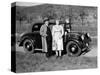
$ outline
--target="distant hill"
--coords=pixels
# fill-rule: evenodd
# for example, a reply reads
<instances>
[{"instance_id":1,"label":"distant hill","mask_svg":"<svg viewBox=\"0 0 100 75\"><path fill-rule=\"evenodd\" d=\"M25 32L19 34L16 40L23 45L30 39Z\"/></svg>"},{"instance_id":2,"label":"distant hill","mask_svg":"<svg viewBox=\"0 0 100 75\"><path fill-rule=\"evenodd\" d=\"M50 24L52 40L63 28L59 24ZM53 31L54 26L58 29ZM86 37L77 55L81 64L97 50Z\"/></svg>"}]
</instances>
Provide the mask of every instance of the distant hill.
<instances>
[{"instance_id":1,"label":"distant hill","mask_svg":"<svg viewBox=\"0 0 100 75\"><path fill-rule=\"evenodd\" d=\"M32 13L32 16L40 16L44 14L42 13L46 14L45 13L47 14L49 12L53 12L57 14L58 14L59 17L60 13L63 15L64 15L64 14L68 16L70 13L70 7L72 10L72 14L75 16L79 16L80 12L80 11L84 10L85 12L86 13L93 16L94 15L92 14L97 15L97 7L81 6L75 6L65 5L61 5L48 4L44 4L40 5L27 7L25 6L17 6L16 9L16 13L18 11L26 15L31 15Z\"/></svg>"},{"instance_id":2,"label":"distant hill","mask_svg":"<svg viewBox=\"0 0 100 75\"><path fill-rule=\"evenodd\" d=\"M78 26L82 25L82 20L81 18L85 19L84 20L83 24L84 24L83 28L85 26L89 26L93 28L97 28L97 7L83 6L77 6L67 5L63 5L47 4L41 4L43 5L32 6L28 7L30 6L26 7L28 6L16 6L16 17L24 16L24 21L23 19L20 25L19 20L20 22L19 18L16 19L17 31L18 32L20 33L24 31L29 31L32 26L35 22L42 21L43 21L43 16L50 16L54 18L59 17L63 18L64 19L69 17L70 15L72 22L72 26L75 25L78 27ZM84 16L79 16L82 15Z\"/></svg>"}]
</instances>

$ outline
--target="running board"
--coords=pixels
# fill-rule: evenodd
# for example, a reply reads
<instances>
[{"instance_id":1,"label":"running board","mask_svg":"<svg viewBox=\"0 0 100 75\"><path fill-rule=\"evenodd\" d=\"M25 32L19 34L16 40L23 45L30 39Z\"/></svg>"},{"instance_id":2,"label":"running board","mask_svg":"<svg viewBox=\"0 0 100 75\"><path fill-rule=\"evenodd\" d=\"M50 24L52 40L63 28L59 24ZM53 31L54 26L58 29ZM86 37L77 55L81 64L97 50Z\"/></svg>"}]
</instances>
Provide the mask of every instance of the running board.
<instances>
[{"instance_id":1,"label":"running board","mask_svg":"<svg viewBox=\"0 0 100 75\"><path fill-rule=\"evenodd\" d=\"M37 48L34 50L45 52L43 49L39 49Z\"/></svg>"},{"instance_id":2,"label":"running board","mask_svg":"<svg viewBox=\"0 0 100 75\"><path fill-rule=\"evenodd\" d=\"M44 49L40 49L36 48L35 50L42 50Z\"/></svg>"}]
</instances>

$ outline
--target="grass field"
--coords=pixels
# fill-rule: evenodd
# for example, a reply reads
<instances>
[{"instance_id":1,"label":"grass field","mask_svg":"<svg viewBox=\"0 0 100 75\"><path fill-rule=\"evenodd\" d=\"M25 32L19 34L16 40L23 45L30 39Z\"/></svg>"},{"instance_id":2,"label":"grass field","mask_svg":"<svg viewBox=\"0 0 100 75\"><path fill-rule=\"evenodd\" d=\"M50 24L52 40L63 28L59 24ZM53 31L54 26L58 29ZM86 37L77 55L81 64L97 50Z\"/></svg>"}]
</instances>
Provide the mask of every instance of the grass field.
<instances>
[{"instance_id":1,"label":"grass field","mask_svg":"<svg viewBox=\"0 0 100 75\"><path fill-rule=\"evenodd\" d=\"M83 56L79 57L69 57L66 55L64 55L62 59L58 58L57 57L57 60L55 56L53 56L50 58L49 59L44 56L46 55L42 53L38 53L31 55L27 55L26 57L26 54L18 52L16 54L16 70L18 73L27 72L32 72L47 71L51 71L62 70L66 70L81 69L86 69L93 68L97 68L97 57L87 57Z\"/></svg>"}]
</instances>

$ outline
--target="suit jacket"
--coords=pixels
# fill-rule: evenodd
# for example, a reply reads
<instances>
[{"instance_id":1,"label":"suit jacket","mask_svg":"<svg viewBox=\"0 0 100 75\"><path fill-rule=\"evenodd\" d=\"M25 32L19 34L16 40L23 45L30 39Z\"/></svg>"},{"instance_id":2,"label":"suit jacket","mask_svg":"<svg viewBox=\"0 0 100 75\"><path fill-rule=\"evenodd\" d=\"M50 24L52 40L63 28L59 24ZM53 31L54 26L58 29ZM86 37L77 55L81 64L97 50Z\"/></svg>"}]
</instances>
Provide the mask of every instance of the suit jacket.
<instances>
[{"instance_id":1,"label":"suit jacket","mask_svg":"<svg viewBox=\"0 0 100 75\"><path fill-rule=\"evenodd\" d=\"M47 43L46 39L47 33L46 35L47 30L47 26L46 25L42 25L40 29L40 34L42 37L42 46L43 52L47 52Z\"/></svg>"},{"instance_id":2,"label":"suit jacket","mask_svg":"<svg viewBox=\"0 0 100 75\"><path fill-rule=\"evenodd\" d=\"M46 25L42 25L40 29L40 34L42 37L46 37L47 36L46 31L47 33L47 26Z\"/></svg>"}]
</instances>

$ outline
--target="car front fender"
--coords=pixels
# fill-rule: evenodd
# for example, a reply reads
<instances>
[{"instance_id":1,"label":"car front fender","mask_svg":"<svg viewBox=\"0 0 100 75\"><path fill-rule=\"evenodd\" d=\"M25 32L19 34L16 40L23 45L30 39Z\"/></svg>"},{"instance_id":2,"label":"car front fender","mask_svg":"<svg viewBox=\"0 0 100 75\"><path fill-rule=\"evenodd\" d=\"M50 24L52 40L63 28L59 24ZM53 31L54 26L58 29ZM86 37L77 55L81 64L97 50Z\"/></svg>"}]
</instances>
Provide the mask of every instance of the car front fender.
<instances>
[{"instance_id":1,"label":"car front fender","mask_svg":"<svg viewBox=\"0 0 100 75\"><path fill-rule=\"evenodd\" d=\"M71 39L67 40L66 44L65 44L66 46L69 41L73 41L77 43L80 48L82 49L82 42L77 39Z\"/></svg>"}]
</instances>

